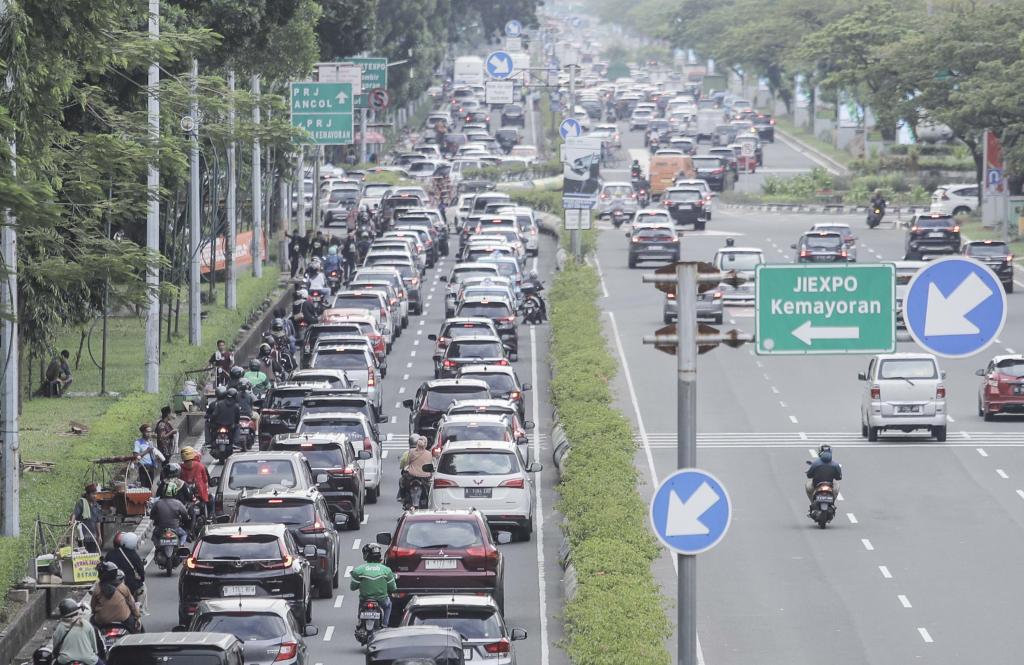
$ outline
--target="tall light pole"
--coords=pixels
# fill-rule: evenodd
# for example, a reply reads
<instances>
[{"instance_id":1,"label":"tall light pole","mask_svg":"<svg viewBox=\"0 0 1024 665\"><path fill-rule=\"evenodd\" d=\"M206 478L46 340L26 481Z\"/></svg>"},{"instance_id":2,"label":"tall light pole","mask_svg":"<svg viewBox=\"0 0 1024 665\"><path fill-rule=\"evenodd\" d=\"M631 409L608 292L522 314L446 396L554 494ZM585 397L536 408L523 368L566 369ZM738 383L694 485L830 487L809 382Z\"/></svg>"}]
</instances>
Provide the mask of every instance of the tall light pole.
<instances>
[{"instance_id":1,"label":"tall light pole","mask_svg":"<svg viewBox=\"0 0 1024 665\"><path fill-rule=\"evenodd\" d=\"M233 311L237 308L236 295L236 268L234 260L235 244L237 229L237 214L236 210L237 192L236 142L234 138L236 116L234 99L235 87L235 73L233 69L228 73L229 103L228 122L231 135L227 156L228 182L226 205L226 211L228 227L226 232L225 253L226 283L226 308Z\"/></svg>"},{"instance_id":2,"label":"tall light pole","mask_svg":"<svg viewBox=\"0 0 1024 665\"><path fill-rule=\"evenodd\" d=\"M190 231L189 306L189 343L194 346L201 345L200 253L201 243L200 218L200 197L198 127L199 119L197 90L198 80L198 61L193 58L190 79L190 135L190 185L189 208Z\"/></svg>"},{"instance_id":3,"label":"tall light pole","mask_svg":"<svg viewBox=\"0 0 1024 665\"><path fill-rule=\"evenodd\" d=\"M260 142L258 134L260 122L260 109L259 104L260 94L260 75L252 75L252 91L254 102L252 117L257 133L253 140L252 153L252 207L253 223L252 256L252 275L259 279L262 275L262 210L261 153Z\"/></svg>"},{"instance_id":4,"label":"tall light pole","mask_svg":"<svg viewBox=\"0 0 1024 665\"><path fill-rule=\"evenodd\" d=\"M147 94L148 136L154 154L147 170L147 202L146 247L151 256L155 257L160 251L159 237L160 219L159 187L160 181L159 159L155 152L159 149L160 119L160 100L159 96L160 78L159 62L155 61L150 64L148 71ZM146 282L149 298L145 322L144 390L148 393L158 393L160 385L159 375L160 365L159 349L160 337L160 317L161 311L159 290L160 282L158 266L151 262L147 269ZM160 0L149 0L148 30L150 39L155 41L159 38Z\"/></svg>"}]
</instances>

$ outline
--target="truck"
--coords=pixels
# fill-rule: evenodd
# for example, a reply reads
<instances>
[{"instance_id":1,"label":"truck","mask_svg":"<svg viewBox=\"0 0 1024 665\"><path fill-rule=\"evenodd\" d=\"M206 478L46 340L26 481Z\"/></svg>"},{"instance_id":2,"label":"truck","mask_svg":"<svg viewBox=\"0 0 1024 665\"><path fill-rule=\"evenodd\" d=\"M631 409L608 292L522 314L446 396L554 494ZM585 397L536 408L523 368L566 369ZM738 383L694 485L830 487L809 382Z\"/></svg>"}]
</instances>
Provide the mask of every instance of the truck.
<instances>
[{"instance_id":1,"label":"truck","mask_svg":"<svg viewBox=\"0 0 1024 665\"><path fill-rule=\"evenodd\" d=\"M456 58L454 62L453 83L457 86L461 85L480 86L484 86L484 64L482 58L475 56L465 56Z\"/></svg>"},{"instance_id":2,"label":"truck","mask_svg":"<svg viewBox=\"0 0 1024 665\"><path fill-rule=\"evenodd\" d=\"M701 81L701 90L702 96L709 96L715 91L724 92L727 90L728 82L727 76L723 74L705 74Z\"/></svg>"}]
</instances>

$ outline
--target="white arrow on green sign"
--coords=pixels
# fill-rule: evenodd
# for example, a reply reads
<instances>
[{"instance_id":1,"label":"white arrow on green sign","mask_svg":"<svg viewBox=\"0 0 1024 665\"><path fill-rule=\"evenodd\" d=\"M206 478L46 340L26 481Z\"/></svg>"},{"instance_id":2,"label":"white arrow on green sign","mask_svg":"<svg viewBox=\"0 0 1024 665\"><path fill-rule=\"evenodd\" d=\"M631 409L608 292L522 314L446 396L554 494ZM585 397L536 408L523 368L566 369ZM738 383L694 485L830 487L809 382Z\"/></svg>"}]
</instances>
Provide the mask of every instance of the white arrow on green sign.
<instances>
[{"instance_id":1,"label":"white arrow on green sign","mask_svg":"<svg viewBox=\"0 0 1024 665\"><path fill-rule=\"evenodd\" d=\"M351 83L334 83L298 82L291 84L291 121L293 126L306 130L310 136L311 142L320 145L345 145L353 143L353 99Z\"/></svg>"},{"instance_id":2,"label":"white arrow on green sign","mask_svg":"<svg viewBox=\"0 0 1024 665\"><path fill-rule=\"evenodd\" d=\"M892 264L788 265L763 265L756 267L756 345L758 354L831 354L892 352L895 348L895 272Z\"/></svg>"}]
</instances>

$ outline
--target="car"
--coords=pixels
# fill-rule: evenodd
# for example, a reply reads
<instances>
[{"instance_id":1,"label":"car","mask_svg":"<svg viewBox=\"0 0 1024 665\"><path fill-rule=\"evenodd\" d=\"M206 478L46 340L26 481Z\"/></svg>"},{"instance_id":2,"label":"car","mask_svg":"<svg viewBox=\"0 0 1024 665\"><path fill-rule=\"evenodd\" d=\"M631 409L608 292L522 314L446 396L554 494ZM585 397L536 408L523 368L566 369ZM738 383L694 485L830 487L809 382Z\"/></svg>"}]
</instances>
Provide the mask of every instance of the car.
<instances>
[{"instance_id":1,"label":"car","mask_svg":"<svg viewBox=\"0 0 1024 665\"><path fill-rule=\"evenodd\" d=\"M1014 257L1007 243L993 240L980 240L964 243L962 250L963 255L973 258L985 264L996 274L1003 286L1006 293L1012 293L1014 289Z\"/></svg>"},{"instance_id":2,"label":"car","mask_svg":"<svg viewBox=\"0 0 1024 665\"><path fill-rule=\"evenodd\" d=\"M713 191L722 192L733 187L734 179L733 174L725 160L721 157L712 155L698 155L692 157L693 167L696 173L696 177L706 181Z\"/></svg>"},{"instance_id":3,"label":"car","mask_svg":"<svg viewBox=\"0 0 1024 665\"><path fill-rule=\"evenodd\" d=\"M369 337L355 333L350 334L342 333L326 333L319 336L312 350L311 359L318 358L318 366L323 367L326 361L320 357L321 351L330 354L332 348L345 347L359 347L363 348L376 359L382 376L386 376L387 364L387 356L382 362L376 355L375 343ZM352 388L359 388L354 383Z\"/></svg>"},{"instance_id":4,"label":"car","mask_svg":"<svg viewBox=\"0 0 1024 665\"><path fill-rule=\"evenodd\" d=\"M468 297L459 303L456 309L455 316L460 317L487 317L493 321L502 344L506 345L510 357L515 361L518 350L518 319L513 303L503 299L487 297ZM442 372L447 368L442 361ZM450 353L445 355L446 359L451 357Z\"/></svg>"},{"instance_id":5,"label":"car","mask_svg":"<svg viewBox=\"0 0 1024 665\"><path fill-rule=\"evenodd\" d=\"M379 440L380 436L378 424L389 422L387 417L376 415L373 405L365 394L352 390L342 392L317 389L308 393L302 402L298 415L300 421L306 416L321 413L350 413L364 415L374 436Z\"/></svg>"},{"instance_id":6,"label":"car","mask_svg":"<svg viewBox=\"0 0 1024 665\"><path fill-rule=\"evenodd\" d=\"M903 312L903 305L910 282L914 275L923 267L928 264L922 261L893 261L895 271L896 323L897 329L905 329L906 325Z\"/></svg>"},{"instance_id":7,"label":"car","mask_svg":"<svg viewBox=\"0 0 1024 665\"><path fill-rule=\"evenodd\" d=\"M1024 414L1024 354L1014 354L1012 355L999 355L992 358L984 369L977 370L976 374L983 378L978 392L978 415L991 422L996 415L1009 414Z\"/></svg>"},{"instance_id":8,"label":"car","mask_svg":"<svg viewBox=\"0 0 1024 665\"><path fill-rule=\"evenodd\" d=\"M509 363L506 345L497 337L489 335L473 335L453 339L447 344L439 363L439 378L455 378L461 365L492 364L505 365Z\"/></svg>"},{"instance_id":9,"label":"car","mask_svg":"<svg viewBox=\"0 0 1024 665\"><path fill-rule=\"evenodd\" d=\"M807 232L802 235L798 242L789 247L797 250L795 263L827 263L848 262L848 254L843 236L835 232L814 231L816 232Z\"/></svg>"},{"instance_id":10,"label":"car","mask_svg":"<svg viewBox=\"0 0 1024 665\"><path fill-rule=\"evenodd\" d=\"M311 369L326 369L343 371L351 384L367 394L379 414L384 414L383 405L382 374L376 357L366 346L346 345L319 346L311 359Z\"/></svg>"},{"instance_id":11,"label":"car","mask_svg":"<svg viewBox=\"0 0 1024 665\"><path fill-rule=\"evenodd\" d=\"M813 232L832 232L839 233L843 238L847 253L847 260L854 263L857 259L857 252L856 237L852 229L849 224L835 223L830 222L826 223L814 223L809 230Z\"/></svg>"},{"instance_id":12,"label":"car","mask_svg":"<svg viewBox=\"0 0 1024 665\"><path fill-rule=\"evenodd\" d=\"M342 413L308 415L301 421L296 434L277 438L271 444L271 450L298 452L306 459L317 481L317 489L326 501L332 519L339 513L347 515L346 526L352 530L358 530L365 515L365 487L364 470L361 462L372 459L375 452L372 440L369 446L364 445L364 439L367 435L364 414Z\"/></svg>"},{"instance_id":13,"label":"car","mask_svg":"<svg viewBox=\"0 0 1024 665\"><path fill-rule=\"evenodd\" d=\"M485 317L448 317L443 323L438 333L428 335L428 340L435 342L435 349L433 353L433 358L435 366L434 378L440 378L440 368L445 350L449 342L453 339L478 335L497 337L497 331L492 320Z\"/></svg>"},{"instance_id":14,"label":"car","mask_svg":"<svg viewBox=\"0 0 1024 665\"><path fill-rule=\"evenodd\" d=\"M979 188L977 183L955 183L938 186L932 193L929 212L955 216L970 213L980 208Z\"/></svg>"},{"instance_id":15,"label":"car","mask_svg":"<svg viewBox=\"0 0 1024 665\"><path fill-rule=\"evenodd\" d=\"M513 209L513 214L515 214L521 236L524 240L525 249L528 256L535 257L539 255L540 237L540 229L535 211L531 208L527 207L517 207Z\"/></svg>"},{"instance_id":16,"label":"car","mask_svg":"<svg viewBox=\"0 0 1024 665\"><path fill-rule=\"evenodd\" d=\"M316 548L316 555L309 558L313 585L317 588L318 598L331 598L339 583L341 559L341 541L337 529L346 525L346 517L340 513L332 516L324 497L315 489L301 490L263 489L245 493L239 500L229 522L237 524L260 523L282 524L287 526L298 547L303 548L309 544Z\"/></svg>"},{"instance_id":17,"label":"car","mask_svg":"<svg viewBox=\"0 0 1024 665\"><path fill-rule=\"evenodd\" d=\"M481 414L477 413L461 414L450 414L446 413L439 422L438 431L433 448L435 455L439 455L448 441L464 441L479 440L515 442L521 456L528 464L531 460L530 442L524 430L517 431L517 423L522 423L519 419L510 417L506 414Z\"/></svg>"},{"instance_id":18,"label":"car","mask_svg":"<svg viewBox=\"0 0 1024 665\"><path fill-rule=\"evenodd\" d=\"M419 315L423 315L423 304L421 275L413 260L396 256L391 257L385 256L379 256L369 265L365 265L359 268L360 272L379 269L389 269L397 271L400 275L408 296L410 313Z\"/></svg>"},{"instance_id":19,"label":"car","mask_svg":"<svg viewBox=\"0 0 1024 665\"><path fill-rule=\"evenodd\" d=\"M325 382L318 385L306 382L280 382L269 387L261 400L262 406L257 424L257 439L261 450L265 450L274 436L295 431L298 423L298 415L304 399L309 393L318 388L326 388L330 385Z\"/></svg>"},{"instance_id":20,"label":"car","mask_svg":"<svg viewBox=\"0 0 1024 665\"><path fill-rule=\"evenodd\" d=\"M448 276L440 275L439 279L447 284L445 307L445 315L447 319L455 314L456 298L462 278L472 276L501 276L497 265L477 262L457 263Z\"/></svg>"},{"instance_id":21,"label":"car","mask_svg":"<svg viewBox=\"0 0 1024 665\"><path fill-rule=\"evenodd\" d=\"M316 557L316 547L312 545L298 546L286 525L250 523L207 525L182 566L178 582L178 624L188 625L202 601L223 598L267 597L282 598L287 601L300 626L304 627L312 622L311 566L308 559Z\"/></svg>"},{"instance_id":22,"label":"car","mask_svg":"<svg viewBox=\"0 0 1024 665\"><path fill-rule=\"evenodd\" d=\"M906 236L905 247L905 260L921 260L931 254L958 254L961 250L961 237L959 225L951 215L936 213L930 213L915 216Z\"/></svg>"},{"instance_id":23,"label":"car","mask_svg":"<svg viewBox=\"0 0 1024 665\"><path fill-rule=\"evenodd\" d=\"M395 573L397 585L392 616L400 616L412 595L489 594L504 613L504 556L497 546L511 541L511 534L505 530L493 536L483 514L476 510L446 510L427 509L403 512L393 532L377 533L376 542L387 547L382 561Z\"/></svg>"},{"instance_id":24,"label":"car","mask_svg":"<svg viewBox=\"0 0 1024 665\"><path fill-rule=\"evenodd\" d=\"M514 642L527 639L527 632L521 628L508 628L498 607L492 597L460 594L431 596L414 596L406 606L399 626L431 626L454 629L460 636L464 652L473 654L467 662L487 662L496 665L517 665Z\"/></svg>"},{"instance_id":25,"label":"car","mask_svg":"<svg viewBox=\"0 0 1024 665\"><path fill-rule=\"evenodd\" d=\"M462 645L462 636L454 629L428 626L409 626L389 629L376 632L366 648L365 665L460 665L465 662L465 650Z\"/></svg>"},{"instance_id":26,"label":"car","mask_svg":"<svg viewBox=\"0 0 1024 665\"><path fill-rule=\"evenodd\" d=\"M312 357L313 350L317 345L321 335L358 335L364 337L369 341L374 353L378 360L384 367L387 363L387 342L376 318L365 311L345 312L327 310L320 318L320 322L308 328L303 336L301 345L302 357L302 366L307 369Z\"/></svg>"},{"instance_id":27,"label":"car","mask_svg":"<svg viewBox=\"0 0 1024 665\"><path fill-rule=\"evenodd\" d=\"M733 144L735 140L725 144L725 147L710 148L707 155L719 157L723 160L729 170L732 174L734 179L738 178L739 174L739 162L736 150L729 146Z\"/></svg>"},{"instance_id":28,"label":"car","mask_svg":"<svg viewBox=\"0 0 1024 665\"><path fill-rule=\"evenodd\" d=\"M501 125L515 125L525 127L526 121L524 109L522 105L513 103L514 104L506 104L502 107L501 116Z\"/></svg>"},{"instance_id":29,"label":"car","mask_svg":"<svg viewBox=\"0 0 1024 665\"><path fill-rule=\"evenodd\" d=\"M531 384L521 382L515 370L511 365L494 364L482 364L478 365L461 365L458 370L458 378L475 378L485 381L489 386L492 397L511 401L519 406L520 416L525 419L525 403L524 392L532 389Z\"/></svg>"},{"instance_id":30,"label":"car","mask_svg":"<svg viewBox=\"0 0 1024 665\"><path fill-rule=\"evenodd\" d=\"M770 114L758 112L753 119L753 123L754 127L757 131L759 138L770 143L774 143L775 133L775 119Z\"/></svg>"},{"instance_id":31,"label":"car","mask_svg":"<svg viewBox=\"0 0 1024 665\"><path fill-rule=\"evenodd\" d=\"M151 632L139 634L130 634L121 638L111 646L105 659L106 665L138 665L142 663L160 663L168 665L199 663L206 665L238 665L247 661L243 642L233 634L214 632Z\"/></svg>"},{"instance_id":32,"label":"car","mask_svg":"<svg viewBox=\"0 0 1024 665\"><path fill-rule=\"evenodd\" d=\"M638 208L636 192L629 182L611 181L602 184L595 209L599 216L603 217L609 215L613 209L618 209L631 215L636 212Z\"/></svg>"},{"instance_id":33,"label":"car","mask_svg":"<svg viewBox=\"0 0 1024 665\"><path fill-rule=\"evenodd\" d=\"M457 303L461 304L464 300L476 298L486 298L502 300L512 304L515 309L518 305L519 300L516 296L511 280L504 278L484 278L482 281L470 280L464 282L457 297ZM494 280L501 279L501 282L494 282Z\"/></svg>"},{"instance_id":34,"label":"car","mask_svg":"<svg viewBox=\"0 0 1024 665\"><path fill-rule=\"evenodd\" d=\"M529 445L527 432L533 430L536 425L531 421L522 419L517 405L511 401L493 398L475 399L457 400L450 405L445 413L446 417L452 417L461 415L474 416L478 417L488 415L500 416L508 420L511 425L515 440L519 443L524 459L530 461L530 454L528 449L524 451L523 446Z\"/></svg>"},{"instance_id":35,"label":"car","mask_svg":"<svg viewBox=\"0 0 1024 665\"><path fill-rule=\"evenodd\" d=\"M641 227L648 227L673 228L674 224L668 211L664 209L650 208L646 208L638 211L632 218L631 223L634 231Z\"/></svg>"},{"instance_id":36,"label":"car","mask_svg":"<svg viewBox=\"0 0 1024 665\"><path fill-rule=\"evenodd\" d=\"M696 309L697 319L709 320L716 324L721 324L724 316L724 310L723 289L720 287L715 289L702 292L696 294ZM675 292L665 295L663 307L663 320L666 325L676 321L678 317L678 305Z\"/></svg>"},{"instance_id":37,"label":"car","mask_svg":"<svg viewBox=\"0 0 1024 665\"><path fill-rule=\"evenodd\" d=\"M290 489L306 490L316 488L319 478L314 477L310 466L303 456L296 452L253 451L255 452L236 453L224 460L222 474L210 476L210 486L216 489L214 496L214 513L219 514L231 514L243 493L274 486Z\"/></svg>"},{"instance_id":38,"label":"car","mask_svg":"<svg viewBox=\"0 0 1024 665\"><path fill-rule=\"evenodd\" d=\"M939 442L946 442L947 428L946 389L944 383L945 374L940 368L937 358L933 354L919 353L893 353L875 355L870 362L867 371L859 373L858 378L865 383L861 403L861 435L874 443L883 431L895 429L907 432L924 429Z\"/></svg>"},{"instance_id":39,"label":"car","mask_svg":"<svg viewBox=\"0 0 1024 665\"><path fill-rule=\"evenodd\" d=\"M653 117L653 113L648 109L635 109L630 117L629 124L629 130L645 129Z\"/></svg>"},{"instance_id":40,"label":"car","mask_svg":"<svg viewBox=\"0 0 1024 665\"><path fill-rule=\"evenodd\" d=\"M706 198L701 189L679 186L675 186L666 190L661 200L661 205L667 209L675 224L693 224L695 230L704 230L706 226L706 219L704 209Z\"/></svg>"},{"instance_id":41,"label":"car","mask_svg":"<svg viewBox=\"0 0 1024 665\"><path fill-rule=\"evenodd\" d=\"M678 261L680 254L680 237L674 228L650 227L645 226L633 229L630 235L628 258L628 268L634 268L642 261L658 260L670 263Z\"/></svg>"},{"instance_id":42,"label":"car","mask_svg":"<svg viewBox=\"0 0 1024 665\"><path fill-rule=\"evenodd\" d=\"M482 399L490 399L489 385L481 380L444 378L423 382L414 397L403 401L402 405L409 410L409 429L410 435L416 434L426 436L429 442L434 439L439 421L453 403L459 400ZM460 341L453 341L454 346Z\"/></svg>"}]
</instances>

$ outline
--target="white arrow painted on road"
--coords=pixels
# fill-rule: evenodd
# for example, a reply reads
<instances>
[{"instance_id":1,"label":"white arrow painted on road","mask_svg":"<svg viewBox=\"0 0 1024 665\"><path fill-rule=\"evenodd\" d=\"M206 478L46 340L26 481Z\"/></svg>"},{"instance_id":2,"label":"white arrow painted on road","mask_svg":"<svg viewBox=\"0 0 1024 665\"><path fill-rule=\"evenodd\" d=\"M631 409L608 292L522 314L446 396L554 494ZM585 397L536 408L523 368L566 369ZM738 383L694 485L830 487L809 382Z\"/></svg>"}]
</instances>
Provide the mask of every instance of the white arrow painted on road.
<instances>
[{"instance_id":1,"label":"white arrow painted on road","mask_svg":"<svg viewBox=\"0 0 1024 665\"><path fill-rule=\"evenodd\" d=\"M859 327L855 326L832 326L826 327L818 326L816 327L808 320L792 331L792 334L807 345L811 345L815 339L859 339L860 335Z\"/></svg>"},{"instance_id":2,"label":"white arrow painted on road","mask_svg":"<svg viewBox=\"0 0 1024 665\"><path fill-rule=\"evenodd\" d=\"M675 491L670 491L665 532L666 537L704 535L709 534L709 529L698 519L720 500L720 496L705 482L703 482L685 503Z\"/></svg>"},{"instance_id":3,"label":"white arrow painted on road","mask_svg":"<svg viewBox=\"0 0 1024 665\"><path fill-rule=\"evenodd\" d=\"M506 74L510 72L511 62L510 58L505 58L498 55L494 55L488 60L489 68L492 74Z\"/></svg>"},{"instance_id":4,"label":"white arrow painted on road","mask_svg":"<svg viewBox=\"0 0 1024 665\"><path fill-rule=\"evenodd\" d=\"M340 105L345 105L348 99L348 97L344 91L341 91L335 98Z\"/></svg>"},{"instance_id":5,"label":"white arrow painted on road","mask_svg":"<svg viewBox=\"0 0 1024 665\"><path fill-rule=\"evenodd\" d=\"M965 335L979 334L979 328L965 317L993 294L992 290L976 273L971 272L953 291L948 297L943 295L934 282L928 284L927 306L924 332L924 336Z\"/></svg>"}]
</instances>

